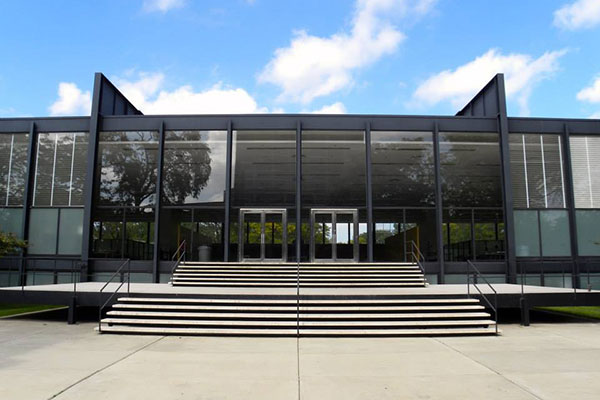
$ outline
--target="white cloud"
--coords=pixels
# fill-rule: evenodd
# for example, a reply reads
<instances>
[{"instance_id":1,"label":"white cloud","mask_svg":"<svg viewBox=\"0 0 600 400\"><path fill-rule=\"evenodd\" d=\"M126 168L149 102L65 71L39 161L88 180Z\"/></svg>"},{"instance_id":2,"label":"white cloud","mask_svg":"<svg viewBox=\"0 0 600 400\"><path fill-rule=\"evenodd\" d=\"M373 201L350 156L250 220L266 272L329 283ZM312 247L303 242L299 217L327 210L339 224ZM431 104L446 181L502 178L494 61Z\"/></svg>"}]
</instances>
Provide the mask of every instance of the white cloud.
<instances>
[{"instance_id":1,"label":"white cloud","mask_svg":"<svg viewBox=\"0 0 600 400\"><path fill-rule=\"evenodd\" d=\"M592 116L591 114L589 118L594 119L600 119L600 111L595 113L593 113Z\"/></svg>"},{"instance_id":2,"label":"white cloud","mask_svg":"<svg viewBox=\"0 0 600 400\"><path fill-rule=\"evenodd\" d=\"M584 101L592 103L600 103L600 74L589 87L587 87L578 92L576 96L579 101Z\"/></svg>"},{"instance_id":3,"label":"white cloud","mask_svg":"<svg viewBox=\"0 0 600 400\"><path fill-rule=\"evenodd\" d=\"M339 102L335 102L335 103L328 105L326 105L321 108L317 110L311 111L311 113L320 114L344 114L347 112L346 108L343 103Z\"/></svg>"},{"instance_id":4,"label":"white cloud","mask_svg":"<svg viewBox=\"0 0 600 400\"><path fill-rule=\"evenodd\" d=\"M160 12L165 13L170 10L176 8L180 8L184 6L187 0L144 0L143 9L147 12Z\"/></svg>"},{"instance_id":5,"label":"white cloud","mask_svg":"<svg viewBox=\"0 0 600 400\"><path fill-rule=\"evenodd\" d=\"M554 25L562 29L573 30L591 28L599 24L600 24L600 0L578 0L573 3L564 5L564 6L554 12Z\"/></svg>"},{"instance_id":6,"label":"white cloud","mask_svg":"<svg viewBox=\"0 0 600 400\"><path fill-rule=\"evenodd\" d=\"M196 91L189 85L185 85L170 91L164 89L165 77L163 73L139 73L139 79L132 81L118 78L114 79L116 85L127 98L139 109L145 114L225 114L230 113L235 114L268 112L267 108L259 107L255 99L245 90L241 88L230 88L219 82L206 90Z\"/></svg>"},{"instance_id":7,"label":"white cloud","mask_svg":"<svg viewBox=\"0 0 600 400\"><path fill-rule=\"evenodd\" d=\"M324 38L310 35L304 30L295 31L289 47L276 49L274 56L259 75L258 80L263 83L269 83L279 86L282 91L277 100L283 101L289 100L306 104L317 97L328 95L339 90L349 87L353 84L353 72L372 64L385 55L393 53L406 36L389 21L391 17L420 15L429 12L436 0L357 0L350 32L340 32Z\"/></svg>"},{"instance_id":8,"label":"white cloud","mask_svg":"<svg viewBox=\"0 0 600 400\"><path fill-rule=\"evenodd\" d=\"M528 100L535 84L552 76L559 68L558 59L565 54L566 50L547 52L535 59L530 55L513 53L505 55L501 54L498 49L491 49L481 56L453 70L445 70L430 77L417 88L413 95L413 103L417 105L433 105L445 101L450 101L453 106L458 109L463 106L497 73L505 73L507 99L515 99L519 106L521 115L529 115Z\"/></svg>"},{"instance_id":9,"label":"white cloud","mask_svg":"<svg viewBox=\"0 0 600 400\"><path fill-rule=\"evenodd\" d=\"M76 84L67 82L60 82L58 89L58 98L49 108L50 114L54 116L65 115L75 115L80 114L89 115L91 110L91 94L89 90L84 92L78 88Z\"/></svg>"}]
</instances>

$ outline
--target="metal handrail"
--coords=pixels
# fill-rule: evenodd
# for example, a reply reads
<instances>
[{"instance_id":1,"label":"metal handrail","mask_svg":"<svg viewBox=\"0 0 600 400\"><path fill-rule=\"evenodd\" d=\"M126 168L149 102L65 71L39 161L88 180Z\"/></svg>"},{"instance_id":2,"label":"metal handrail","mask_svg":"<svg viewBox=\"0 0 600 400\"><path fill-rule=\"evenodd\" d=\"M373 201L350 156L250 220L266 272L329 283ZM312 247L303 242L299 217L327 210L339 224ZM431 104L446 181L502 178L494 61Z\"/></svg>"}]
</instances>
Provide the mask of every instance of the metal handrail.
<instances>
[{"instance_id":1,"label":"metal handrail","mask_svg":"<svg viewBox=\"0 0 600 400\"><path fill-rule=\"evenodd\" d=\"M498 296L497 292L490 283L485 277L470 260L467 260L467 295L470 299L471 295L470 289L471 283L471 268L474 270L472 282L473 286L479 293L488 305L494 312L495 330L496 336L498 333ZM481 290L478 286L477 281L478 276L483 280L492 291L494 295L494 303L493 305L485 294Z\"/></svg>"},{"instance_id":2,"label":"metal handrail","mask_svg":"<svg viewBox=\"0 0 600 400\"><path fill-rule=\"evenodd\" d=\"M99 292L99 299L98 303L99 307L98 330L101 332L102 311L106 306L114 297L119 291L126 281L122 279L120 284L117 288L102 305L102 295L105 288L111 283L115 276L121 273L121 271L127 264L127 295L131 294L130 293L131 261L129 258L124 260L118 268L103 286Z\"/></svg>"},{"instance_id":3,"label":"metal handrail","mask_svg":"<svg viewBox=\"0 0 600 400\"><path fill-rule=\"evenodd\" d=\"M417 264L421 271L423 275L425 275L425 271L423 266L421 260L425 261L425 258L419 248L413 240L411 240L406 242L411 244L411 250L407 253L412 256L413 260Z\"/></svg>"},{"instance_id":4,"label":"metal handrail","mask_svg":"<svg viewBox=\"0 0 600 400\"><path fill-rule=\"evenodd\" d=\"M186 253L186 240L183 240L180 244L175 252L171 258L171 261L174 261L174 264L171 270L171 274L172 276L175 271L182 259L185 259ZM178 255L181 249L182 250L181 255L178 256Z\"/></svg>"}]
</instances>

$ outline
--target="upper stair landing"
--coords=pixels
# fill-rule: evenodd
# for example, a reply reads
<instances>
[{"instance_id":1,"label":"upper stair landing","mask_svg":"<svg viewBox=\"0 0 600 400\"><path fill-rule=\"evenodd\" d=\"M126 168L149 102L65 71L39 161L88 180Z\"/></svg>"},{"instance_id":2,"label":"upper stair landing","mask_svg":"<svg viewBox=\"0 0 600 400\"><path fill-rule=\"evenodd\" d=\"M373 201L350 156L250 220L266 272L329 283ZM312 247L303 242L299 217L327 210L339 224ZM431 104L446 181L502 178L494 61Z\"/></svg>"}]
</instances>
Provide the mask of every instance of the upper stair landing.
<instances>
[{"instance_id":1,"label":"upper stair landing","mask_svg":"<svg viewBox=\"0 0 600 400\"><path fill-rule=\"evenodd\" d=\"M171 280L172 286L206 286L229 287L328 287L333 288L356 287L423 287L427 285L424 275L418 264L414 263L310 263L217 263L181 262L174 271Z\"/></svg>"}]
</instances>

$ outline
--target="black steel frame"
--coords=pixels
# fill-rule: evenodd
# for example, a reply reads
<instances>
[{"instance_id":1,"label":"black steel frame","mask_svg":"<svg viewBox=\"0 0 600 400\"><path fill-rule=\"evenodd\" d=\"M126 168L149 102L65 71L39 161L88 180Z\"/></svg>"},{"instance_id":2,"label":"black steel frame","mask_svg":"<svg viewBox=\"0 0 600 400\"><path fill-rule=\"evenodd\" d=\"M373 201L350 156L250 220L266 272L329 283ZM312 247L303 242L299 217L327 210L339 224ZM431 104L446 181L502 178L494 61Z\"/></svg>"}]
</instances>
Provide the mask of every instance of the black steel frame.
<instances>
[{"instance_id":1,"label":"black steel frame","mask_svg":"<svg viewBox=\"0 0 600 400\"><path fill-rule=\"evenodd\" d=\"M223 236L224 260L229 262L230 254L231 189L231 174L233 130L296 130L296 225L301 227L302 203L302 130L359 130L365 132L366 159L366 202L368 237L374 238L370 149L371 131L384 130L432 132L434 139L436 214L438 258L437 266L439 282L443 284L447 269L444 262L442 237L443 211L441 192L439 149L439 132L492 132L499 135L502 169L502 190L507 255L504 270L496 273L506 273L508 282L516 282L518 261L514 252L514 222L508 142L510 133L561 134L564 158L565 177L572 255L569 262L574 264L574 285L578 286L577 275L579 261L588 262L591 257L579 257L578 251L569 137L577 135L600 135L600 120L545 118L511 118L507 117L503 75L499 74L491 80L457 116L405 116L285 114L221 115L143 116L102 74L96 73L90 117L14 118L0 119L0 133L29 133L27 160L28 164L23 217L23 237L27 240L31 205L31 190L34 171L36 137L38 132L89 132L89 140L84 197L84 211L82 249L82 281L87 280L89 274L90 250L94 204L94 184L97 174L99 131L159 130L159 167L157 173L157 191L162 189L162 154L164 147L164 131L185 129L208 130L227 130L226 182ZM154 260L148 264L148 272L152 271L154 281L159 282L160 270L159 252L161 196L156 196L155 211L155 239ZM301 259L301 236L296 242L296 258ZM369 262L373 259L373 239L367 247Z\"/></svg>"}]
</instances>

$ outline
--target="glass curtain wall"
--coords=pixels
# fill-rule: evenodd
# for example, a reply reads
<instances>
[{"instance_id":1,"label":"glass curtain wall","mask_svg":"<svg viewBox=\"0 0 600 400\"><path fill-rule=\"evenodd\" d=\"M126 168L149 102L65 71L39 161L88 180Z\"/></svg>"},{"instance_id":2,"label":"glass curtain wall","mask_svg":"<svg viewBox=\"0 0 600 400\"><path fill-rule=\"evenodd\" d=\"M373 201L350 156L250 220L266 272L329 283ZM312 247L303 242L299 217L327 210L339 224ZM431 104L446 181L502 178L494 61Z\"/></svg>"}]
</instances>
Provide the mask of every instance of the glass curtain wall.
<instances>
[{"instance_id":1,"label":"glass curtain wall","mask_svg":"<svg viewBox=\"0 0 600 400\"><path fill-rule=\"evenodd\" d=\"M373 212L375 226L374 261L408 261L411 242L414 242L424 255L427 261L437 261L437 249L435 211L435 182L433 141L432 132L384 131L371 131L372 188Z\"/></svg>"},{"instance_id":2,"label":"glass curtain wall","mask_svg":"<svg viewBox=\"0 0 600 400\"><path fill-rule=\"evenodd\" d=\"M181 244L185 241L185 259L195 261L223 261L223 247L224 201L226 178L227 131L217 131L182 130L184 131L165 131L163 170L163 184L160 239L160 260L170 260L174 255L178 258L181 254L175 254Z\"/></svg>"},{"instance_id":3,"label":"glass curtain wall","mask_svg":"<svg viewBox=\"0 0 600 400\"><path fill-rule=\"evenodd\" d=\"M580 256L600 256L600 173L600 137L594 136L570 136L570 145L574 195L575 199L578 251Z\"/></svg>"},{"instance_id":4,"label":"glass curtain wall","mask_svg":"<svg viewBox=\"0 0 600 400\"><path fill-rule=\"evenodd\" d=\"M571 255L568 213L566 209L566 201L562 147L560 135L544 134L514 134L509 135L510 163L514 206L516 257L567 257Z\"/></svg>"},{"instance_id":5,"label":"glass curtain wall","mask_svg":"<svg viewBox=\"0 0 600 400\"><path fill-rule=\"evenodd\" d=\"M96 208L94 212L92 253L93 257L110 258L130 258L134 260L152 260L154 243L154 205L156 197L156 186L158 147L158 131L111 131L99 133L98 162L95 181L95 200Z\"/></svg>"},{"instance_id":6,"label":"glass curtain wall","mask_svg":"<svg viewBox=\"0 0 600 400\"><path fill-rule=\"evenodd\" d=\"M439 137L441 185L442 186L444 259L448 261L485 260L505 260L504 242L504 228L502 206L502 187L500 151L498 134L491 132L475 132L471 133L457 132L440 132Z\"/></svg>"},{"instance_id":7,"label":"glass curtain wall","mask_svg":"<svg viewBox=\"0 0 600 400\"><path fill-rule=\"evenodd\" d=\"M366 154L365 135L364 131L302 131L302 232L303 236L302 257L307 262L310 258L310 209L358 209L358 232L359 260L363 261L367 259L366 181ZM322 244L328 244L327 239L330 235L331 224L315 222L313 229L313 239L316 244L321 237ZM342 247L355 246L349 239L346 244L335 244L341 255L348 250Z\"/></svg>"},{"instance_id":8,"label":"glass curtain wall","mask_svg":"<svg viewBox=\"0 0 600 400\"><path fill-rule=\"evenodd\" d=\"M37 138L35 160L35 169L31 203L32 207L30 215L28 255L81 255L83 220L83 194L87 163L88 139L88 133L78 132L70 133L38 133Z\"/></svg>"},{"instance_id":9,"label":"glass curtain wall","mask_svg":"<svg viewBox=\"0 0 600 400\"><path fill-rule=\"evenodd\" d=\"M245 248L260 246L261 224L248 220L241 229L244 233L240 239L240 209L244 208L261 209L285 209L287 214L287 260L296 261L295 243L296 239L295 214L296 179L296 131L275 131L233 130L231 180L230 260L238 260L240 240L244 240ZM265 222L264 247L277 250L284 245L281 241L282 222L272 223Z\"/></svg>"},{"instance_id":10,"label":"glass curtain wall","mask_svg":"<svg viewBox=\"0 0 600 400\"><path fill-rule=\"evenodd\" d=\"M25 181L27 177L27 156L29 135L25 133L0 133L0 231L7 233L11 233L18 237L22 237L22 225Z\"/></svg>"}]
</instances>

